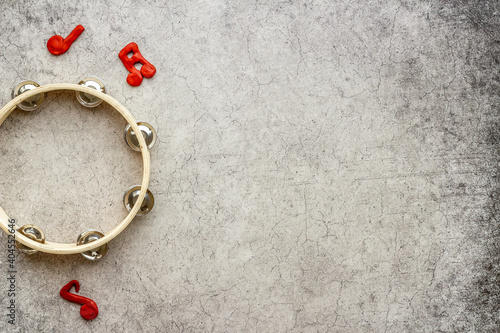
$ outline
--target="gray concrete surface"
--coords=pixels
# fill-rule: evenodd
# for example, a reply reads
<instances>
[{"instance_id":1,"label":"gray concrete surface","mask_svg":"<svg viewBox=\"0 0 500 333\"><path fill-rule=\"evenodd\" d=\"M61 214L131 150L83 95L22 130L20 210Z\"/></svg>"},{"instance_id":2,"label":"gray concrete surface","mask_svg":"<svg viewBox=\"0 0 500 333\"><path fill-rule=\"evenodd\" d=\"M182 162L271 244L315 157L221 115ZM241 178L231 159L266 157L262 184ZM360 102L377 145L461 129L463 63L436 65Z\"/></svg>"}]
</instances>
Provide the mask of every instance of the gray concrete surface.
<instances>
[{"instance_id":1,"label":"gray concrete surface","mask_svg":"<svg viewBox=\"0 0 500 333\"><path fill-rule=\"evenodd\" d=\"M139 120L150 122L157 129L160 141L152 152L153 169L150 189L155 193L156 206L150 215L137 219L111 243L107 257L92 263L77 255L17 254L16 325L8 324L6 314L0 321L0 331L43 332L492 332L500 331L499 168L499 80L500 4L496 1L176 1L1 1L0 7L0 100L7 104L13 84L29 78L42 84L78 81L89 73L105 80L110 94L125 105ZM73 242L80 232L91 227L108 231L126 215L121 198L128 187L139 182L141 174L140 156L127 148L121 135L126 122L106 105L92 111L81 106L70 92L50 93L42 109L31 113L16 111L0 129L0 205L20 224L37 224L52 241ZM125 83L127 72L116 55L132 40L158 71L155 77L134 88ZM88 323L79 316L79 306L59 298L59 288L74 278L81 282L80 294L96 300L100 310L98 318ZM46 41L54 34L66 36L78 23L87 28L66 54L55 58L46 49ZM0 260L2 275L7 276L7 238L2 232ZM7 314L7 280L0 278L1 312Z\"/></svg>"}]
</instances>

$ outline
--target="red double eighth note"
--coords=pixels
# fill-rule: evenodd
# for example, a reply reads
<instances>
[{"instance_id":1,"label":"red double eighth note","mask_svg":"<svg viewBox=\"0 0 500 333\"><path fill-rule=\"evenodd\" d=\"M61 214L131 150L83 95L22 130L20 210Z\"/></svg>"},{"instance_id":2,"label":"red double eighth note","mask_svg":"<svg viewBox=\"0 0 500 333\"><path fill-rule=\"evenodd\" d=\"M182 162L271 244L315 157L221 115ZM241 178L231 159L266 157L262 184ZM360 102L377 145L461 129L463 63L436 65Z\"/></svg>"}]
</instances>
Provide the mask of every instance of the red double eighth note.
<instances>
[{"instance_id":1,"label":"red double eighth note","mask_svg":"<svg viewBox=\"0 0 500 333\"><path fill-rule=\"evenodd\" d=\"M127 77L127 82L132 86L138 86L142 83L143 77L150 78L154 76L156 72L156 68L144 58L140 52L137 43L131 42L120 51L119 56L126 69L130 72ZM142 65L140 72L134 65L137 63L141 63ZM127 57L130 52L134 53L131 57Z\"/></svg>"}]
</instances>

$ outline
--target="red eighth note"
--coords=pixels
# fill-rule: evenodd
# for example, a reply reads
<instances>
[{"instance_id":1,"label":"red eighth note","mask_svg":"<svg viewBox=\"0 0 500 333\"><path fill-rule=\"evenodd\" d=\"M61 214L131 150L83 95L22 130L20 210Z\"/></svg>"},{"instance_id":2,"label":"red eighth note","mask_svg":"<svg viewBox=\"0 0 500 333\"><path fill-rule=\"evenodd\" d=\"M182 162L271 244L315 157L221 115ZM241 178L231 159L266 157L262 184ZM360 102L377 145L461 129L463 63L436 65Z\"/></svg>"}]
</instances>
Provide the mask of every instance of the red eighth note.
<instances>
[{"instance_id":1,"label":"red eighth note","mask_svg":"<svg viewBox=\"0 0 500 333\"><path fill-rule=\"evenodd\" d=\"M140 52L137 43L131 42L120 51L119 56L126 69L130 72L127 77L127 82L132 86L138 86L143 82L143 77L148 78L152 78L156 72L156 68L144 58ZM133 66L137 63L141 63L142 65L141 69L139 70ZM128 55L131 51L133 53L131 57L128 57Z\"/></svg>"},{"instance_id":2,"label":"red eighth note","mask_svg":"<svg viewBox=\"0 0 500 333\"><path fill-rule=\"evenodd\" d=\"M96 303L92 300L88 298L79 295L73 294L68 291L74 286L77 293L80 288L79 282L76 280L72 280L62 288L60 292L60 296L67 300L81 305L80 314L83 318L87 320L91 320L96 318L98 314L98 308Z\"/></svg>"},{"instance_id":3,"label":"red eighth note","mask_svg":"<svg viewBox=\"0 0 500 333\"><path fill-rule=\"evenodd\" d=\"M69 49L72 44L81 34L85 29L82 25L78 25L68 36L68 37L64 39L60 35L55 35L50 38L47 43L47 47L50 53L54 55L60 55L64 53Z\"/></svg>"}]
</instances>

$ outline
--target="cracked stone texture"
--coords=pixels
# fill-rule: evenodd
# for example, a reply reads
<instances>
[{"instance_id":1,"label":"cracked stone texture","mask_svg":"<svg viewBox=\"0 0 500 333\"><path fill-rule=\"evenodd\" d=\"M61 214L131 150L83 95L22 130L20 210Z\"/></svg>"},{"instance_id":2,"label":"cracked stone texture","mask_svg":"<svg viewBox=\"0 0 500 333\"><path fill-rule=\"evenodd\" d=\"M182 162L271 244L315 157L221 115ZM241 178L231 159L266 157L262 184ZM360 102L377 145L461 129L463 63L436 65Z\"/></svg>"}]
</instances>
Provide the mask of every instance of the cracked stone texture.
<instances>
[{"instance_id":1,"label":"cracked stone texture","mask_svg":"<svg viewBox=\"0 0 500 333\"><path fill-rule=\"evenodd\" d=\"M5 314L0 320L0 331L93 332L499 332L500 328L500 188L499 184L500 122L499 106L500 3L494 0L412 1L228 1L66 1L1 1L0 5L0 104L9 102L11 86L27 78L42 84L78 81L89 74L103 78L111 95L121 102L140 120L150 122L157 130L160 140L152 152L151 188L157 203L151 214L137 219L111 243L109 253L99 262L90 262L78 255L17 254L16 325L8 325ZM124 120L107 105L87 110L68 92L49 93L42 108L34 113L15 111L0 128L0 204L20 225L33 223L41 227L51 241L74 242L80 232L91 227L109 232L126 214L121 201L125 189L141 180L141 158L123 143ZM117 52L133 40L158 71L153 79L145 79L140 87L130 87ZM81 282L80 294L96 300L100 311L98 318L88 323L79 316L79 306L59 298L59 288L74 278ZM79 23L87 28L66 54L56 57L48 53L45 42L55 33L65 37ZM7 238L1 233L0 268L7 275ZM0 278L2 314L8 303L6 278Z\"/></svg>"}]
</instances>

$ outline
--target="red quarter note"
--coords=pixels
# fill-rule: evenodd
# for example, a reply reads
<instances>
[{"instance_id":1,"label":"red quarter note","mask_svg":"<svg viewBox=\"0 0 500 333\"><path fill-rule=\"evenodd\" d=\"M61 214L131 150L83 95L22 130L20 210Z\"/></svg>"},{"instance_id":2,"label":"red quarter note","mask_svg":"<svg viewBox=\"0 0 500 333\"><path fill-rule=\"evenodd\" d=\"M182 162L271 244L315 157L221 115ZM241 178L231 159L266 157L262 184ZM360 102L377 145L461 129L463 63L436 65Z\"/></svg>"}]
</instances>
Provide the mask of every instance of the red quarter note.
<instances>
[{"instance_id":1,"label":"red quarter note","mask_svg":"<svg viewBox=\"0 0 500 333\"><path fill-rule=\"evenodd\" d=\"M69 49L72 44L81 34L85 29L82 25L78 25L68 36L68 37L64 39L60 35L55 35L50 38L47 43L47 48L51 54L56 55L60 55L64 53Z\"/></svg>"}]
</instances>

